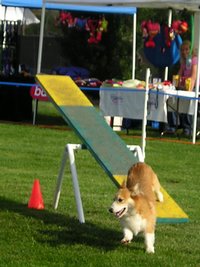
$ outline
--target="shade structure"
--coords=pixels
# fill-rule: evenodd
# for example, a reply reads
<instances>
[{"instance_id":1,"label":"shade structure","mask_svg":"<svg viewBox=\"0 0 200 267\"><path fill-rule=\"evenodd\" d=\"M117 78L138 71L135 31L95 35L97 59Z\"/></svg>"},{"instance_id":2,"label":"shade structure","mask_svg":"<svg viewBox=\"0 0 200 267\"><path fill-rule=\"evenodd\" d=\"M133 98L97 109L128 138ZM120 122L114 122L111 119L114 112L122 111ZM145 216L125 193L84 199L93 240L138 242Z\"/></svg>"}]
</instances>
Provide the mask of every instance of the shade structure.
<instances>
[{"instance_id":1,"label":"shade structure","mask_svg":"<svg viewBox=\"0 0 200 267\"><path fill-rule=\"evenodd\" d=\"M71 0L71 3L67 2L68 1L63 2L57 1L53 1L55 2L45 2L45 8L48 9L62 10L75 11L99 12L107 13L132 14L137 11L133 4L129 6L124 6L108 5L99 3L96 5L85 4L81 0L78 4L76 1L75 5ZM15 7L34 8L39 8L41 9L43 5L43 0L33 0L35 1L27 0L2 0L0 3L2 3L2 5Z\"/></svg>"},{"instance_id":2,"label":"shade structure","mask_svg":"<svg viewBox=\"0 0 200 267\"><path fill-rule=\"evenodd\" d=\"M31 10L27 8L13 7L7 7L0 5L0 20L5 21L21 21L22 23L23 24L28 25L32 24L36 24L40 23L40 20L35 16Z\"/></svg>"},{"instance_id":3,"label":"shade structure","mask_svg":"<svg viewBox=\"0 0 200 267\"><path fill-rule=\"evenodd\" d=\"M53 5L57 5L57 9L59 4L60 5L66 4L75 5L81 5L102 6L120 6L118 7L127 6L125 7L132 6L140 8L146 7L144 8L166 8L183 9L187 9L193 11L199 11L199 4L200 6L199 0L44 0L44 4L45 2L49 8ZM41 8L42 2L42 0L37 0L31 1L33 0L3 0L1 1L3 5L12 6L19 6L37 8Z\"/></svg>"}]
</instances>

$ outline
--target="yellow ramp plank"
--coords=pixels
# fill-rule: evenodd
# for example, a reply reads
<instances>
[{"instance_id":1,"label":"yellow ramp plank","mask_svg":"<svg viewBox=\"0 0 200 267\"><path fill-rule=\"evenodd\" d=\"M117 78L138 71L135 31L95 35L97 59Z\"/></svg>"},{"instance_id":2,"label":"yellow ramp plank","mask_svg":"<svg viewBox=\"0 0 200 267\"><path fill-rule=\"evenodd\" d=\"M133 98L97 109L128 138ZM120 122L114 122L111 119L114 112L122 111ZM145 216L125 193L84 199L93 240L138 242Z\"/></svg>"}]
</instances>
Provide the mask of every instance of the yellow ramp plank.
<instances>
[{"instance_id":1,"label":"yellow ramp plank","mask_svg":"<svg viewBox=\"0 0 200 267\"><path fill-rule=\"evenodd\" d=\"M91 102L88 99L81 91L79 88L70 77L66 76L48 75L36 75L36 78L39 78L40 82L49 90L44 90L48 93L47 94L51 96L52 100L59 106L93 106Z\"/></svg>"},{"instance_id":2,"label":"yellow ramp plank","mask_svg":"<svg viewBox=\"0 0 200 267\"><path fill-rule=\"evenodd\" d=\"M157 217L159 217L161 219L166 218L183 219L188 220L188 216L187 215L178 205L166 191L162 188L161 189L161 190L163 194L164 198L164 202L163 203L157 202Z\"/></svg>"},{"instance_id":3,"label":"yellow ramp plank","mask_svg":"<svg viewBox=\"0 0 200 267\"><path fill-rule=\"evenodd\" d=\"M113 175L114 179L116 180L119 185L121 185L123 181L127 178L127 174L125 175ZM128 172L128 171L127 170L127 172Z\"/></svg>"}]
</instances>

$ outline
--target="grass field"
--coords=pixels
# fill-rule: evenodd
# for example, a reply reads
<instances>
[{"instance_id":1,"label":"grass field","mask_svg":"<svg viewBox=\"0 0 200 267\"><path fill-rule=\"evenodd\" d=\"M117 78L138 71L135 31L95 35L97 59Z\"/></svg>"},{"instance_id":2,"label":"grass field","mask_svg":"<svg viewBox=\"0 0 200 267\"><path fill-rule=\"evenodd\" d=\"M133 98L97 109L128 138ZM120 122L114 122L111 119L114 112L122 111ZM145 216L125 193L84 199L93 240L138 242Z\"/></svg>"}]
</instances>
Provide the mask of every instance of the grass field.
<instances>
[{"instance_id":1,"label":"grass field","mask_svg":"<svg viewBox=\"0 0 200 267\"><path fill-rule=\"evenodd\" d=\"M139 236L130 245L124 246L119 242L122 237L122 233L119 223L108 211L114 195L116 188L112 182L92 157L88 151L84 150L76 152L76 162L86 222L82 225L78 222L69 166L66 166L60 201L57 211L52 208L54 189L64 147L66 143L79 143L78 139L70 129L63 122L49 102L39 105L38 125L0 122L0 178L1 182L0 191L0 266L4 267L47 266L81 266L93 267L104 266L116 267L120 266L183 267L200 267L200 214L199 201L200 183L199 179L200 167L199 160L200 150L199 141L194 145L181 141L173 142L177 139L173 136L170 140L157 138L148 139L146 149L146 162L152 166L157 173L163 186L189 216L189 223L177 224L157 224L155 254L151 255L145 254L143 238ZM26 208L31 193L33 182L37 177L40 181L43 197L46 209L39 211ZM121 132L119 133L127 144L140 144L141 140L132 131L129 136ZM49 126L44 127L44 123Z\"/></svg>"}]
</instances>

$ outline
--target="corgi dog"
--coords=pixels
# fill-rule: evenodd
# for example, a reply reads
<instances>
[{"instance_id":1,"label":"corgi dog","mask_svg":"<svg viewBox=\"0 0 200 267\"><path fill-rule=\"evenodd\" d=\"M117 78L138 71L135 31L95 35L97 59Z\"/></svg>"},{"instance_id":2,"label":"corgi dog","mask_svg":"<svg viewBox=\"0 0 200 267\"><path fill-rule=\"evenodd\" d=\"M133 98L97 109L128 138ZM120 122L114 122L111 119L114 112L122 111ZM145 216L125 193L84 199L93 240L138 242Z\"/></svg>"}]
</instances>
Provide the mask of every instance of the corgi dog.
<instances>
[{"instance_id":1,"label":"corgi dog","mask_svg":"<svg viewBox=\"0 0 200 267\"><path fill-rule=\"evenodd\" d=\"M119 189L109 210L112 213L119 219L122 227L124 236L120 243L130 243L134 236L141 232L144 234L145 244L147 253L154 253L155 234L156 216L156 209L155 205L157 200L163 203L163 195L160 189L160 184L156 174L154 172L150 166L144 163L140 162L135 164L129 169L128 173L127 178L122 184Z\"/></svg>"}]
</instances>

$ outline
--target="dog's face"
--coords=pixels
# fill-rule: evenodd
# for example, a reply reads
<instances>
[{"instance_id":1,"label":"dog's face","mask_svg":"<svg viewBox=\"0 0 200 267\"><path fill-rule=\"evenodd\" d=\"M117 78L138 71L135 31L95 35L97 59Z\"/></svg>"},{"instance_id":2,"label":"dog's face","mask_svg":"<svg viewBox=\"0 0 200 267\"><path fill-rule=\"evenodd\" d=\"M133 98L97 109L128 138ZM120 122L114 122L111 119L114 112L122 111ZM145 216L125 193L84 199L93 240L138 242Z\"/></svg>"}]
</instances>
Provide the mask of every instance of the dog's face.
<instances>
[{"instance_id":1,"label":"dog's face","mask_svg":"<svg viewBox=\"0 0 200 267\"><path fill-rule=\"evenodd\" d=\"M130 192L126 187L121 187L123 188L120 188L116 195L114 199L114 201L111 206L109 210L112 213L118 218L120 218L124 216L127 212L129 208L130 203L133 201L131 197L131 193Z\"/></svg>"}]
</instances>

